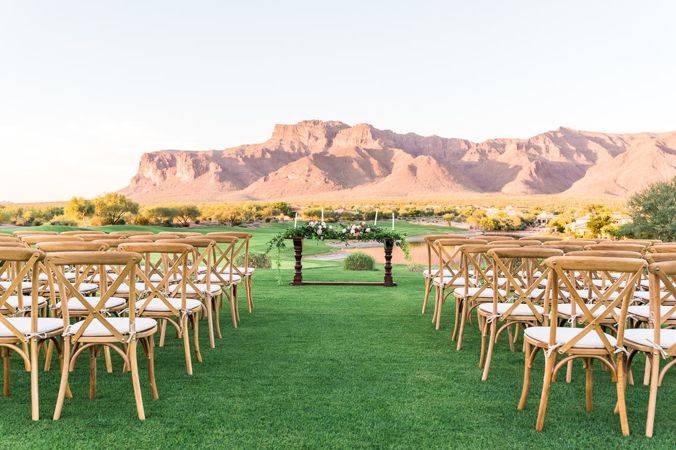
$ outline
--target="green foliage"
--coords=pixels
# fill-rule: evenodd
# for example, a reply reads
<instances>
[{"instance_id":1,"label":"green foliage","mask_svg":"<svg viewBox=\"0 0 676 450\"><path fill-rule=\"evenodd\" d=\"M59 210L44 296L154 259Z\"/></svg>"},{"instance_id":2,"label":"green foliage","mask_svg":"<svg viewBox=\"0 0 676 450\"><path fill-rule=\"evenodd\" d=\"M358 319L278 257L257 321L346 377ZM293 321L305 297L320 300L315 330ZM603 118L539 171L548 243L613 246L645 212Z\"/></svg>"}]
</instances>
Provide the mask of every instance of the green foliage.
<instances>
[{"instance_id":1,"label":"green foliage","mask_svg":"<svg viewBox=\"0 0 676 450\"><path fill-rule=\"evenodd\" d=\"M251 252L249 255L249 261L248 263L249 267L258 268L262 268L266 269L271 268L271 262L269 256L265 253L261 253ZM238 266L244 266L245 262L245 255L241 254L235 260L235 264Z\"/></svg>"},{"instance_id":2,"label":"green foliage","mask_svg":"<svg viewBox=\"0 0 676 450\"><path fill-rule=\"evenodd\" d=\"M180 205L176 207L175 206L176 212L174 219L179 224L186 227L190 225L190 223L196 222L199 217L201 213L199 208L194 205Z\"/></svg>"},{"instance_id":3,"label":"green foliage","mask_svg":"<svg viewBox=\"0 0 676 450\"><path fill-rule=\"evenodd\" d=\"M125 223L125 218L138 213L139 209L139 205L123 195L118 193L109 193L94 199L95 215L99 220L101 225L108 225L121 224Z\"/></svg>"},{"instance_id":4,"label":"green foliage","mask_svg":"<svg viewBox=\"0 0 676 450\"><path fill-rule=\"evenodd\" d=\"M64 208L64 215L69 218L82 222L87 217L91 217L94 213L95 208L94 203L90 200L86 199L82 197L72 197L69 201Z\"/></svg>"},{"instance_id":5,"label":"green foliage","mask_svg":"<svg viewBox=\"0 0 676 450\"><path fill-rule=\"evenodd\" d=\"M367 254L362 252L357 252L349 255L344 261L344 269L352 271L368 271L373 270L375 266L375 262L374 258Z\"/></svg>"},{"instance_id":6,"label":"green foliage","mask_svg":"<svg viewBox=\"0 0 676 450\"><path fill-rule=\"evenodd\" d=\"M620 232L626 236L641 238L653 238L668 241L676 240L676 176L671 181L653 184L644 190L632 196L627 204L633 224L622 227Z\"/></svg>"}]
</instances>

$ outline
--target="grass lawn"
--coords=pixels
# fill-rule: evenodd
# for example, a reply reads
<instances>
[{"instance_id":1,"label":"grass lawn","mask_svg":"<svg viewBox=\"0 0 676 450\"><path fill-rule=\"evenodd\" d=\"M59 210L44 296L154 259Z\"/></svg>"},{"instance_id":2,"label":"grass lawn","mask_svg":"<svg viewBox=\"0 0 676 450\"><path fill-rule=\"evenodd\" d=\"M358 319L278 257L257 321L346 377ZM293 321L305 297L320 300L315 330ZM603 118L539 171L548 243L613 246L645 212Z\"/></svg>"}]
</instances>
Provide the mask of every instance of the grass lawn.
<instances>
[{"instance_id":1,"label":"grass lawn","mask_svg":"<svg viewBox=\"0 0 676 450\"><path fill-rule=\"evenodd\" d=\"M394 274L399 287L339 287L278 285L276 270L257 270L254 281L255 313L250 316L242 306L241 328L234 330L223 315L224 335L214 350L208 348L205 332L202 337L204 364L194 363L194 377L185 375L181 344L170 332L167 347L157 350L157 380L161 399L152 402L145 377L142 381L147 420L141 424L136 418L129 376L120 373L119 359L115 359L116 373L107 375L99 364L98 398L89 401L87 358L80 359L71 380L74 398L66 401L61 421L51 421L59 377L56 370L41 376L41 422L30 421L28 374L21 373L17 357L13 357L13 396L1 399L3 412L0 427L3 448L58 448L261 447L482 447L647 447L673 448L676 437L676 408L673 370L666 378L659 393L655 438L643 437L648 390L639 383L628 389L628 407L632 436L623 439L613 410L615 391L607 373L595 366L594 411L588 414L584 407L584 375L579 364L570 386L560 381L553 386L544 432L534 431L542 374L542 354L536 361L530 399L526 411L515 411L522 382L523 354L510 352L504 341L497 346L490 379L481 383L478 362L479 335L474 323L468 329L464 351L458 352L450 347L449 324L452 303L448 301L443 331L434 331L429 317L420 316L421 276L397 265ZM307 272L308 278L345 279L380 279L380 272L346 273L337 262L324 262ZM263 248L265 237L273 235L272 227L256 231L256 248ZM291 270L281 272L285 280L291 280ZM144 361L140 361L142 377L146 374ZM642 372L642 358L635 366Z\"/></svg>"}]
</instances>

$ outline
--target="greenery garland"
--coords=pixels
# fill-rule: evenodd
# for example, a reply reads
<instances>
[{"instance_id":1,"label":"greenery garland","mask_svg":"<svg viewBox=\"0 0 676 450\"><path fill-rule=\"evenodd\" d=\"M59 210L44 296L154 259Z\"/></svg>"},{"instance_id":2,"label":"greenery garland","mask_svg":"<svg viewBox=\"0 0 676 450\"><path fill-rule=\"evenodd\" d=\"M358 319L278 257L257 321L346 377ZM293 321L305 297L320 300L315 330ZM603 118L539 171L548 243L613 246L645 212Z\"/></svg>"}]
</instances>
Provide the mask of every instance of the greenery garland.
<instances>
[{"instance_id":1,"label":"greenery garland","mask_svg":"<svg viewBox=\"0 0 676 450\"><path fill-rule=\"evenodd\" d=\"M286 240L297 238L320 240L335 240L347 243L352 240L365 241L375 241L383 244L386 240L392 240L396 246L400 248L404 254L407 261L411 261L410 247L405 234L394 230L374 225L369 225L365 222L349 225L345 225L338 223L330 224L320 221L311 221L304 224L300 224L294 227L290 227L277 234L268 243L266 254L273 249L277 249L276 266L281 281L281 250L286 247Z\"/></svg>"}]
</instances>

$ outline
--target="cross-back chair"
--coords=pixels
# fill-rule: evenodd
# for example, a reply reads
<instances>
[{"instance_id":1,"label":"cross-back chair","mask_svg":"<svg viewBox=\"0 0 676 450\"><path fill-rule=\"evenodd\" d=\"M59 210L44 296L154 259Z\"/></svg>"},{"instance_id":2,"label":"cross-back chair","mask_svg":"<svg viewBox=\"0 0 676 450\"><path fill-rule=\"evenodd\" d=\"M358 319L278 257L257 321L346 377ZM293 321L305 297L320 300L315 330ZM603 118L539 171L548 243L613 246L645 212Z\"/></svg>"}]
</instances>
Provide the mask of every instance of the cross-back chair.
<instances>
[{"instance_id":1,"label":"cross-back chair","mask_svg":"<svg viewBox=\"0 0 676 450\"><path fill-rule=\"evenodd\" d=\"M59 233L59 235L73 235L77 236L90 234L99 235L104 234L108 234L103 231L97 230L71 230L67 231L64 231Z\"/></svg>"},{"instance_id":2,"label":"cross-back chair","mask_svg":"<svg viewBox=\"0 0 676 450\"><path fill-rule=\"evenodd\" d=\"M212 239L217 244L213 246L212 266L211 271L206 267L197 269L200 274L200 281L204 282L209 278L212 283L220 286L222 290L222 295L214 301L215 311L215 331L218 338L222 337L220 326L220 309L224 296L227 296L230 307L232 324L234 328L238 328L239 318L239 313L237 293L238 284L242 281L242 275L235 270L236 265L235 261L237 256L236 250L239 240L236 236L219 233L207 234L205 238Z\"/></svg>"},{"instance_id":3,"label":"cross-back chair","mask_svg":"<svg viewBox=\"0 0 676 450\"><path fill-rule=\"evenodd\" d=\"M649 305L648 322L648 328L627 328L624 335L625 343L630 352L627 364L629 368L635 355L642 352L646 357L650 371L649 382L650 386L648 407L645 433L649 438L653 435L657 401L657 392L667 372L676 362L676 302L676 260L652 263L649 267L650 292L651 296ZM660 363L663 358L668 363L660 370ZM661 296L665 290L667 295ZM629 311L631 315L631 306Z\"/></svg>"},{"instance_id":4,"label":"cross-back chair","mask_svg":"<svg viewBox=\"0 0 676 450\"><path fill-rule=\"evenodd\" d=\"M58 233L53 231L39 230L16 230L12 232L12 235L17 236L39 235L57 235Z\"/></svg>"},{"instance_id":5,"label":"cross-back chair","mask_svg":"<svg viewBox=\"0 0 676 450\"><path fill-rule=\"evenodd\" d=\"M238 239L234 249L234 254L232 262L234 273L240 277L244 285L248 312L252 314L254 306L252 291L252 281L255 270L250 264L250 242L253 235L245 232L215 232L211 233L207 233L207 237L212 237L216 235L234 237ZM237 265L237 260L242 257L242 263Z\"/></svg>"},{"instance_id":6,"label":"cross-back chair","mask_svg":"<svg viewBox=\"0 0 676 450\"><path fill-rule=\"evenodd\" d=\"M142 256L143 267L138 270L136 276L140 283L147 287L147 295L135 302L135 310L139 317L149 317L161 322L159 347L164 346L164 339L167 324L171 324L176 330L178 337L182 339L187 374L192 376L193 372L190 344L189 327L193 327L193 343L195 355L198 362L202 362L202 357L199 345L199 316L202 311L203 305L199 300L187 298L186 289L189 271L189 263L193 253L193 247L187 244L179 243L153 242L155 243L127 243L119 245L119 250L138 253Z\"/></svg>"},{"instance_id":7,"label":"cross-back chair","mask_svg":"<svg viewBox=\"0 0 676 450\"><path fill-rule=\"evenodd\" d=\"M596 360L606 366L617 384L617 409L623 435L629 435L629 428L624 394L626 350L624 346L625 322L631 295L647 266L646 261L638 258L614 258L566 255L549 258L545 263L549 269L548 286L545 302L545 309L549 314L544 318L548 325L531 327L524 329L525 369L523 387L518 407L519 411L525 408L530 384L530 374L534 359L539 349L544 352L545 359L544 378L535 429L540 432L543 428L553 378L558 370L567 365L568 361L581 358L585 365L586 392L585 401L587 412L592 410L592 363ZM588 307L585 299L581 298L576 289L576 273L608 272L621 274L602 294L603 308L599 314L593 314ZM559 291L563 286L567 289L570 300L576 303L584 317L583 328L560 327L559 322L558 307ZM609 317L614 317L617 325L614 336L605 332L601 325ZM563 355L563 359L557 362L558 355Z\"/></svg>"},{"instance_id":8,"label":"cross-back chair","mask_svg":"<svg viewBox=\"0 0 676 450\"><path fill-rule=\"evenodd\" d=\"M647 251L650 253L676 253L676 244L674 243L661 243L659 244L654 244L649 247L648 247Z\"/></svg>"},{"instance_id":9,"label":"cross-back chair","mask_svg":"<svg viewBox=\"0 0 676 450\"><path fill-rule=\"evenodd\" d=\"M446 271L435 267L438 257L435 252L434 245L434 241L441 239L467 239L467 236L454 234L437 234L435 235L428 235L423 238L426 247L427 257L427 268L423 270L424 288L424 293L422 307L422 314L425 314L428 301L432 286L432 281L439 273L439 269L444 276L451 274Z\"/></svg>"},{"instance_id":10,"label":"cross-back chair","mask_svg":"<svg viewBox=\"0 0 676 450\"><path fill-rule=\"evenodd\" d=\"M89 351L90 386L88 395L93 399L96 394L96 372L97 358L102 347L106 347L115 352L123 359L125 367L130 371L138 419L145 420L145 414L141 392L137 359L137 346L140 341L147 357L151 394L154 399L158 398L154 374L154 335L157 330L157 322L149 318L137 317L133 306L136 300L136 294L133 284L141 255L127 252L87 251L52 252L45 257L46 268L53 274L56 283L60 285L59 291L62 321L64 327L63 360L59 389L54 414L54 420L58 420L61 416L68 387L69 374L73 371L78 358L85 350ZM101 280L99 301L94 304L86 300L75 284L64 276L65 268L74 266L95 266ZM105 312L105 304L115 293L119 285L126 280L132 287L129 294L128 317L109 317ZM88 309L82 320L71 323L70 318L71 311L67 306L72 296ZM119 276L109 284L106 276L107 268L112 266L118 267Z\"/></svg>"},{"instance_id":11,"label":"cross-back chair","mask_svg":"<svg viewBox=\"0 0 676 450\"><path fill-rule=\"evenodd\" d=\"M39 377L38 356L40 348L45 342L58 339L63 331L63 324L61 320L53 318L39 317L38 276L40 271L39 264L44 258L44 254L38 250L14 248L0 248L0 273L9 273L13 276L10 285L0 293L0 355L3 361L3 395L10 396L10 355L14 352L22 358L26 372L30 372L31 416L33 420L39 420ZM26 276L30 278L33 287L29 297L24 296L21 282ZM28 317L25 311L29 311Z\"/></svg>"},{"instance_id":12,"label":"cross-back chair","mask_svg":"<svg viewBox=\"0 0 676 450\"><path fill-rule=\"evenodd\" d=\"M477 314L481 330L482 340L480 355L480 366L483 367L482 381L487 380L496 342L502 332L507 329L510 348L512 352L521 326L528 327L544 323L544 302L545 290L541 287L551 271L544 262L547 258L564 255L561 250L534 246L515 248L492 248L487 252L492 264L492 302L479 304ZM500 278L506 279L503 285L498 285ZM486 339L488 335L488 347L486 352ZM499 294L502 289L504 295Z\"/></svg>"},{"instance_id":13,"label":"cross-back chair","mask_svg":"<svg viewBox=\"0 0 676 450\"><path fill-rule=\"evenodd\" d=\"M154 233L150 231L112 231L108 233L111 237L115 236L124 237L134 236L153 235Z\"/></svg>"}]
</instances>

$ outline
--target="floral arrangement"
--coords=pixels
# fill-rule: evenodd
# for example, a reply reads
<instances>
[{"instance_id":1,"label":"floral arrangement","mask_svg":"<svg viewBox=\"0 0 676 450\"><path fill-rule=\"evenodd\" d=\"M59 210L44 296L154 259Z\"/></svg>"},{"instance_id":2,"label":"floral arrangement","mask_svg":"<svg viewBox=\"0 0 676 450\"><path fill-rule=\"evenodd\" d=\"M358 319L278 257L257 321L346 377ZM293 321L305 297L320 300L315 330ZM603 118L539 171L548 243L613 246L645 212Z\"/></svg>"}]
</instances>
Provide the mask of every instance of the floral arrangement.
<instances>
[{"instance_id":1,"label":"floral arrangement","mask_svg":"<svg viewBox=\"0 0 676 450\"><path fill-rule=\"evenodd\" d=\"M361 222L357 224L345 225L339 223L329 224L323 221L310 221L305 224L301 224L286 229L275 236L268 243L267 254L273 249L277 249L276 265L279 271L280 265L280 253L281 249L286 248L286 241L290 239L297 238L320 240L335 240L347 243L351 240L384 242L391 239L403 252L407 260L410 260L410 250L405 234L394 230L374 225L370 225L365 222Z\"/></svg>"}]
</instances>

